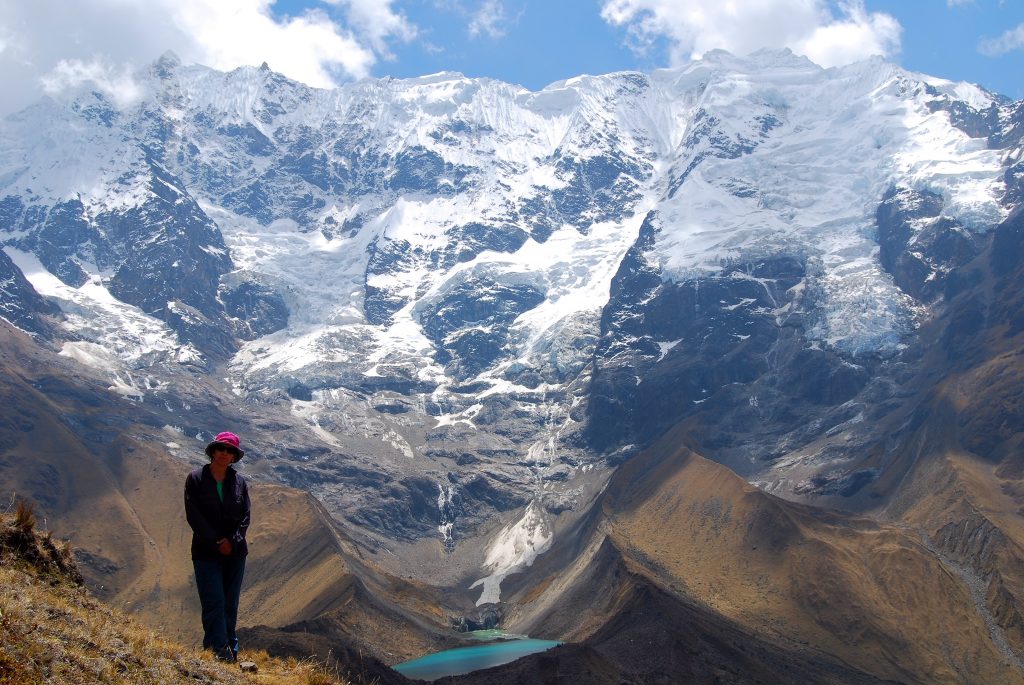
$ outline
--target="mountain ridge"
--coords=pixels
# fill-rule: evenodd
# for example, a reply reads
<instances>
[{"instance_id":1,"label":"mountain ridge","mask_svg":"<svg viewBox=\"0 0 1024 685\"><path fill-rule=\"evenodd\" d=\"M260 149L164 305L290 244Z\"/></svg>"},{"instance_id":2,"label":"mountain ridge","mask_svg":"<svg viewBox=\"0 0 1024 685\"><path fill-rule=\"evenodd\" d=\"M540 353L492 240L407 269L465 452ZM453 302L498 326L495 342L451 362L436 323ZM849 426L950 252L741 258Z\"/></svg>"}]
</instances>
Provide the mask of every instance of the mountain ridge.
<instances>
[{"instance_id":1,"label":"mountain ridge","mask_svg":"<svg viewBox=\"0 0 1024 685\"><path fill-rule=\"evenodd\" d=\"M807 667L816 662L820 668L832 655L840 660L829 668L851 668L834 682L860 677L867 682L963 682L975 678L987 683L1009 678L1014 651L1007 648L1011 661L994 646L979 648L978 636L987 633L979 618L968 618L976 610L969 592L912 531L787 502L763 493L722 468L683 449L669 435L661 448L675 453L669 458L646 452L614 475L608 498L627 497L634 505L606 500L603 542L588 566L614 549L635 576L653 584L666 596L661 606L692 605L732 623L732 628L775 644L775 656L789 652ZM637 617L597 620L605 606L614 617L618 610L608 599L595 604L589 578L570 584L567 592L579 598L563 602L562 610L527 619L522 628L543 624L557 634L569 634L603 652L607 647L609 625L618 619L634 628L649 624ZM665 655L634 644L633 659L613 658L613 662L664 666ZM760 682L757 675L772 662L769 658L736 682ZM942 613L958 605L951 617L927 619L929 605ZM794 677L801 667L791 664L773 677ZM522 612L528 612L534 597L516 598ZM583 634L567 631L560 623L566 620L583 628ZM624 581L597 580L598 587L615 587ZM963 664L951 656L963 648L968 650ZM652 623L669 634L674 623ZM801 562L783 559L796 553ZM866 554L853 550L863 544ZM644 677L657 679L649 669ZM657 468L644 470L654 460Z\"/></svg>"},{"instance_id":2,"label":"mountain ridge","mask_svg":"<svg viewBox=\"0 0 1024 685\"><path fill-rule=\"evenodd\" d=\"M246 443L246 473L258 487L295 486L315 497L305 530L336 541L349 577L300 568L322 590L300 615L261 605L273 632L297 623L341 631L331 614L347 597L365 600L358 610L425 649L445 643L446 627L496 617L510 624L572 612L574 587L613 588L619 601L563 627L584 645L564 652L581 668L645 678L603 627L628 622L627 604L671 618L694 617L714 635L753 635L766 673L785 673L771 650L782 645L796 671L915 681L989 678L1021 651L1020 404L1022 108L971 86L911 73L877 59L827 71L785 51L743 57L716 52L677 70L572 78L539 91L449 74L423 79L362 81L332 92L309 89L260 66L224 74L166 57L148 69L143 99L123 110L88 90L46 101L0 122L0 231L3 310L34 336L3 333L24 351L38 345L42 375L3 386L27 417L44 409L49 462L62 445L105 468L85 474L97 492L117 493L122 473L141 477L131 454L171 475L224 425L238 429ZM88 572L144 596L155 592L161 560L136 527L132 554L87 542ZM36 484L44 465L26 458L23 425L12 419L2 426L6 478L64 508ZM659 508L692 494L682 471L722 494L685 515ZM174 518L168 507L145 512L150 496L111 498L124 520ZM945 605L899 577L903 568L947 589ZM928 642L914 646L899 621L927 620ZM756 566L780 590L764 599L750 593L763 581L743 575ZM644 521L660 517L689 535L671 541ZM846 615L833 596L848 586L858 602ZM136 425L131 453L106 449ZM728 539L714 557L692 542ZM681 448L729 468L739 479L697 456L679 466ZM741 511L749 514L750 538L735 533ZM976 628L978 639L940 628L946 624ZM878 658L874 665L855 655L857 643ZM729 648L706 671L739 657ZM383 601L401 577L400 602ZM905 661L888 647L908 644ZM146 576L133 587L127 567Z\"/></svg>"}]
</instances>

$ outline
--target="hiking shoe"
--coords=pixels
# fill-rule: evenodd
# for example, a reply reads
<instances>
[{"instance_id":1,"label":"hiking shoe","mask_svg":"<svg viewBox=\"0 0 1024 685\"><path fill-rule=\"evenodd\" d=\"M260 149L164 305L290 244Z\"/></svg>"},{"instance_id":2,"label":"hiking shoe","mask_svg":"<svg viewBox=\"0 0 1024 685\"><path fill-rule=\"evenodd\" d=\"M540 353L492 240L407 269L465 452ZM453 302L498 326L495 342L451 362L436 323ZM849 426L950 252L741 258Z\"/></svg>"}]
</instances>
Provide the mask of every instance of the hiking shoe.
<instances>
[{"instance_id":1,"label":"hiking shoe","mask_svg":"<svg viewBox=\"0 0 1024 685\"><path fill-rule=\"evenodd\" d=\"M217 660L227 663L233 663L237 660L235 654L229 646L225 646L215 651L215 656Z\"/></svg>"}]
</instances>

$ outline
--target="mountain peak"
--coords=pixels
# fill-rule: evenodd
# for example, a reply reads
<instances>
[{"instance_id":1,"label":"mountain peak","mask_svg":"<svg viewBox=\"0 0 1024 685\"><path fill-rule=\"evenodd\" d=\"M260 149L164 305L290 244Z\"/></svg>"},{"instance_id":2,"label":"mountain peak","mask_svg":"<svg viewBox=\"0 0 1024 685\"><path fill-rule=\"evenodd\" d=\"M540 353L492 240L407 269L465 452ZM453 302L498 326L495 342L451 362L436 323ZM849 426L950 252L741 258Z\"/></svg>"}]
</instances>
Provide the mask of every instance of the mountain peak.
<instances>
[{"instance_id":1,"label":"mountain peak","mask_svg":"<svg viewBox=\"0 0 1024 685\"><path fill-rule=\"evenodd\" d=\"M167 50L156 60L155 64L173 67L180 66L182 62L179 56L172 50Z\"/></svg>"},{"instance_id":2,"label":"mountain peak","mask_svg":"<svg viewBox=\"0 0 1024 685\"><path fill-rule=\"evenodd\" d=\"M745 71L782 68L819 69L823 68L806 57L796 54L788 48L762 48L743 57L722 49L712 49L690 64L712 65L735 71Z\"/></svg>"},{"instance_id":3,"label":"mountain peak","mask_svg":"<svg viewBox=\"0 0 1024 685\"><path fill-rule=\"evenodd\" d=\"M182 64L180 59L175 52L168 50L161 55L153 64L151 68L151 73L161 79L165 80L171 78L174 73Z\"/></svg>"},{"instance_id":4,"label":"mountain peak","mask_svg":"<svg viewBox=\"0 0 1024 685\"><path fill-rule=\"evenodd\" d=\"M451 82L466 81L472 80L460 72L454 71L442 71L434 73L400 80L400 82L411 86L432 85Z\"/></svg>"}]
</instances>

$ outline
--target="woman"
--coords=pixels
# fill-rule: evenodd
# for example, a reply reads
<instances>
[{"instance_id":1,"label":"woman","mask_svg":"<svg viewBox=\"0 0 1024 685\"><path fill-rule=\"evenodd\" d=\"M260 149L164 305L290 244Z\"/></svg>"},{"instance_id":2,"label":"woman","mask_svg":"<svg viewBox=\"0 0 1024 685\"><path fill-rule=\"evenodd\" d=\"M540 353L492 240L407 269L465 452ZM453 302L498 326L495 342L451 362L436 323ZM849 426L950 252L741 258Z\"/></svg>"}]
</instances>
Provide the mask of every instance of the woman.
<instances>
[{"instance_id":1,"label":"woman","mask_svg":"<svg viewBox=\"0 0 1024 685\"><path fill-rule=\"evenodd\" d=\"M186 517L193 532L191 550L196 582L202 608L202 622L204 631L203 648L212 650L219 660L233 662L237 659L238 643L235 632L239 599L247 552L246 534L250 521L250 502L245 479L231 466L244 456L238 436L230 432L221 432L205 449L211 463L191 471L186 480L184 494Z\"/></svg>"}]
</instances>

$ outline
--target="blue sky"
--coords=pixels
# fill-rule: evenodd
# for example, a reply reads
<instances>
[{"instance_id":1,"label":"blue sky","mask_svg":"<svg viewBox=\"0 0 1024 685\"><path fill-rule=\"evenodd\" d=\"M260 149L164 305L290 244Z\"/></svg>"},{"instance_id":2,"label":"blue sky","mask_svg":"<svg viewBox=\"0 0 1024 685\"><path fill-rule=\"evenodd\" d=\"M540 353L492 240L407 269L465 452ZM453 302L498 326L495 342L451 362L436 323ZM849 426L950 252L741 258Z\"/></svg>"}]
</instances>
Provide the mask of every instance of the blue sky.
<instances>
[{"instance_id":1,"label":"blue sky","mask_svg":"<svg viewBox=\"0 0 1024 685\"><path fill-rule=\"evenodd\" d=\"M394 42L391 59L383 59L374 66L372 75L406 77L446 70L460 71L470 76L486 76L537 89L558 80L585 73L596 74L629 69L647 70L679 64L672 56L674 33L668 28L655 32L647 49L640 49L630 32L635 23L617 24L602 16L602 8L616 3L605 0L504 0L500 2L417 0L391 3L392 9L418 28L415 40ZM969 80L1018 100L1024 96L1024 0L869 0L859 3L760 0L756 2L735 2L736 13L732 18L723 13L722 20L741 23L745 5L765 5L784 22L796 6L818 6L835 21L850 16L848 8L861 4L866 15L886 14L899 24L899 40L885 56L906 68L953 80ZM628 2L639 9L688 4L700 9L729 4L726 0L689 2ZM273 10L280 15L298 14L316 3L278 0ZM747 43L739 36L724 35L721 47L741 55ZM472 22L490 6L492 21L471 32ZM1006 44L995 50L985 44L1016 30ZM343 19L337 6L328 6L328 13ZM773 38L767 30L763 40L770 45ZM678 13L684 22L686 7Z\"/></svg>"},{"instance_id":2,"label":"blue sky","mask_svg":"<svg viewBox=\"0 0 1024 685\"><path fill-rule=\"evenodd\" d=\"M504 1L504 16L497 35L469 35L466 10L437 10L434 3L426 0L402 4L407 17L423 29L422 39L395 46L395 60L381 62L373 69L375 75L412 76L442 70L460 71L471 76L486 76L520 84L534 91L554 81L585 73L596 74L627 69L648 70L672 65L670 35L666 30L645 52L630 48L629 26L613 25L601 17L601 3L594 0ZM888 13L901 27L899 45L885 57L906 68L953 80L967 80L1017 99L1024 98L1024 0L978 0L951 4L945 0L868 0L863 4L866 13ZM1022 34L999 54L983 54L978 47L1015 29ZM836 18L843 15L836 3L826 3ZM720 47L742 53L729 43ZM441 46L440 51L429 50L429 46Z\"/></svg>"},{"instance_id":3,"label":"blue sky","mask_svg":"<svg viewBox=\"0 0 1024 685\"><path fill-rule=\"evenodd\" d=\"M949 6L944 2L931 2L919 0L888 0L869 3L869 7L890 13L900 21L904 29L900 53L893 56L893 60L906 68L953 80L969 81L1016 99L1024 99L1024 3L1020 0L978 0ZM927 11L922 8L926 5L931 6Z\"/></svg>"},{"instance_id":4,"label":"blue sky","mask_svg":"<svg viewBox=\"0 0 1024 685\"><path fill-rule=\"evenodd\" d=\"M137 95L132 72L171 49L185 61L225 70L266 61L275 70L313 86L328 87L367 76L408 77L449 70L521 84L532 90L575 75L678 66L716 47L741 55L762 47L788 47L824 66L836 66L879 54L906 68L953 80L968 80L1018 100L1024 96L1024 0L75 0L0 0L0 115L22 108L39 96L88 81L126 105Z\"/></svg>"}]
</instances>

